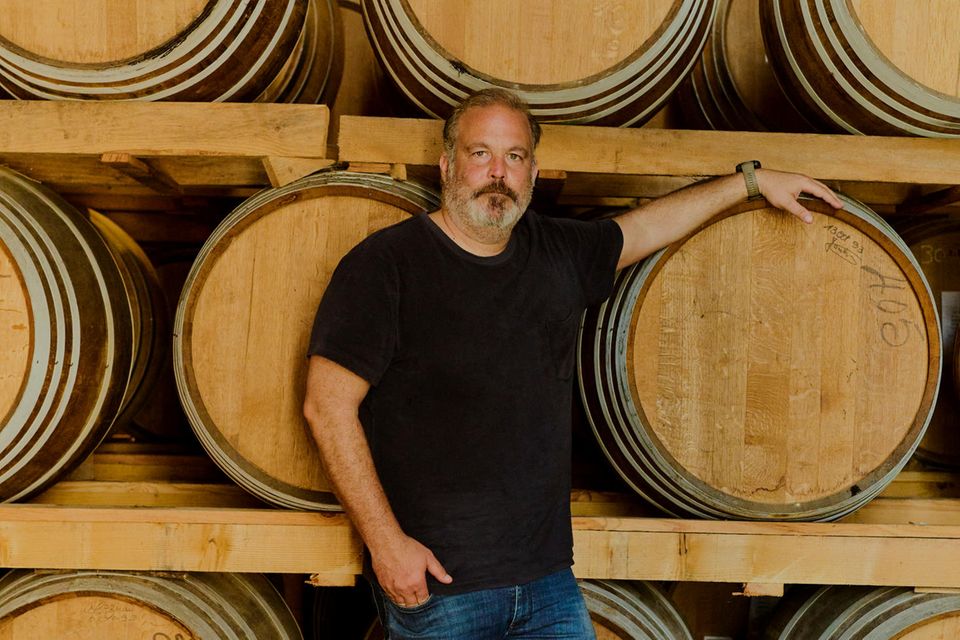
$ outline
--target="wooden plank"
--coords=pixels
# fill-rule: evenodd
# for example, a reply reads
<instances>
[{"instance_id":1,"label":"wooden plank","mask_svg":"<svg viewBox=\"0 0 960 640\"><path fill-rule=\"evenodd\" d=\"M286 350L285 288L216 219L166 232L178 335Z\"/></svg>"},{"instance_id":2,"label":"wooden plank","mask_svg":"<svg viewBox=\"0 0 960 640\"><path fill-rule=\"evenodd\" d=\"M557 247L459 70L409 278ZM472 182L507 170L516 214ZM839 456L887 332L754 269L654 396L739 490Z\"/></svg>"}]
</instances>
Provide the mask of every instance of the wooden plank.
<instances>
[{"instance_id":1,"label":"wooden plank","mask_svg":"<svg viewBox=\"0 0 960 640\"><path fill-rule=\"evenodd\" d=\"M270 509L200 509L57 507L42 505L0 505L0 566L11 568L149 570L298 573L319 573L327 583L352 584L353 576L361 572L362 547L359 538L342 514L303 513Z\"/></svg>"},{"instance_id":2,"label":"wooden plank","mask_svg":"<svg viewBox=\"0 0 960 640\"><path fill-rule=\"evenodd\" d=\"M173 213L138 212L136 213L122 211L105 214L116 223L137 242L157 242L201 244L207 240L217 224L209 216Z\"/></svg>"},{"instance_id":3,"label":"wooden plank","mask_svg":"<svg viewBox=\"0 0 960 640\"><path fill-rule=\"evenodd\" d=\"M960 560L960 519L950 526L937 525L822 523L767 523L624 517L574 517L575 571L579 577L740 583L745 585L816 584L860 584L918 586L936 589L960 587L960 575L953 569ZM362 544L344 514L307 513L272 509L82 507L19 504L0 506L0 567L83 568L193 571L256 571L317 574L314 579L324 584L349 584L361 570ZM579 503L595 504L615 494L577 493ZM876 499L877 503L913 502L908 500Z\"/></svg>"},{"instance_id":4,"label":"wooden plank","mask_svg":"<svg viewBox=\"0 0 960 640\"><path fill-rule=\"evenodd\" d=\"M771 597L782 597L784 594L784 584L768 584L746 583L740 592L736 592L732 595L737 595L749 597L758 597L762 596Z\"/></svg>"},{"instance_id":5,"label":"wooden plank","mask_svg":"<svg viewBox=\"0 0 960 640\"><path fill-rule=\"evenodd\" d=\"M879 496L889 498L960 498L960 474L946 471L910 471L901 471Z\"/></svg>"},{"instance_id":6,"label":"wooden plank","mask_svg":"<svg viewBox=\"0 0 960 640\"><path fill-rule=\"evenodd\" d=\"M152 454L114 452L96 452L82 463L69 476L69 480L132 482L148 481L224 483L230 481L208 456L193 454Z\"/></svg>"},{"instance_id":7,"label":"wooden plank","mask_svg":"<svg viewBox=\"0 0 960 640\"><path fill-rule=\"evenodd\" d=\"M263 165L266 172L269 177L271 186L276 187L284 186L321 169L327 168L334 164L334 160L311 158L292 158L270 157L263 159Z\"/></svg>"},{"instance_id":8,"label":"wooden plank","mask_svg":"<svg viewBox=\"0 0 960 640\"><path fill-rule=\"evenodd\" d=\"M6 154L0 148L0 162L13 169L62 192L103 192L137 194L156 196L155 192L126 174L100 162L101 157L76 154ZM251 158L230 156L179 156L175 157L153 157L150 164L173 179L188 195L221 195L231 188L240 189L267 186L268 179L260 157Z\"/></svg>"},{"instance_id":9,"label":"wooden plank","mask_svg":"<svg viewBox=\"0 0 960 640\"><path fill-rule=\"evenodd\" d=\"M122 152L141 157L162 156L228 156L254 158L279 156L324 158L329 111L325 105L219 103L26 101L1 101L0 106L0 154L100 155L112 152Z\"/></svg>"},{"instance_id":10,"label":"wooden plank","mask_svg":"<svg viewBox=\"0 0 960 640\"><path fill-rule=\"evenodd\" d=\"M574 518L575 573L582 578L669 580L774 584L846 584L954 587L960 585L960 578L955 569L960 559L960 526L875 525L812 523L756 523L627 518Z\"/></svg>"},{"instance_id":11,"label":"wooden plank","mask_svg":"<svg viewBox=\"0 0 960 640\"><path fill-rule=\"evenodd\" d=\"M768 167L805 173L821 179L877 182L960 185L960 139L872 137L858 136L855 141L848 135L736 132L545 125L537 160L541 168L574 172L671 176L705 176L728 174L744 158L758 158ZM339 160L350 162L404 163L414 165L435 165L442 150L442 121L430 120L341 116L339 139Z\"/></svg>"},{"instance_id":12,"label":"wooden plank","mask_svg":"<svg viewBox=\"0 0 960 640\"><path fill-rule=\"evenodd\" d=\"M906 201L897 207L896 213L907 215L939 210L956 203L960 200L960 187L955 186Z\"/></svg>"},{"instance_id":13,"label":"wooden plank","mask_svg":"<svg viewBox=\"0 0 960 640\"><path fill-rule=\"evenodd\" d=\"M153 507L255 508L262 508L265 504L235 484L186 483L182 482L139 482L74 480L60 482L29 501L33 504L44 504L78 506Z\"/></svg>"},{"instance_id":14,"label":"wooden plank","mask_svg":"<svg viewBox=\"0 0 960 640\"><path fill-rule=\"evenodd\" d=\"M639 496L610 492L576 489L571 492L571 513L575 516L599 516L606 517L647 516L654 517L658 515L655 508L642 500Z\"/></svg>"},{"instance_id":15,"label":"wooden plank","mask_svg":"<svg viewBox=\"0 0 960 640\"><path fill-rule=\"evenodd\" d=\"M846 523L885 524L947 525L960 526L960 499L952 498L916 498L906 499L877 497L860 509L842 520Z\"/></svg>"},{"instance_id":16,"label":"wooden plank","mask_svg":"<svg viewBox=\"0 0 960 640\"><path fill-rule=\"evenodd\" d=\"M99 160L104 164L127 175L156 193L164 195L182 195L182 190L179 184L169 176L146 161L126 153L111 152L102 154Z\"/></svg>"}]
</instances>

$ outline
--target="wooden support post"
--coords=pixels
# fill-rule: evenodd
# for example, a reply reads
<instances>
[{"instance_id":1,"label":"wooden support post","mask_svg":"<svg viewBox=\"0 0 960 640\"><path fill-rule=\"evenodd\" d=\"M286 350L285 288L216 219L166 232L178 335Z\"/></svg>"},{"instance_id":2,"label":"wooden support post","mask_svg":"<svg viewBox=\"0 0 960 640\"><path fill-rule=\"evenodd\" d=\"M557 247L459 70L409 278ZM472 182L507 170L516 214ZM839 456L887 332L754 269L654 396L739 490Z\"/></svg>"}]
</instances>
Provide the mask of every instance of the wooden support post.
<instances>
[{"instance_id":1,"label":"wooden support post","mask_svg":"<svg viewBox=\"0 0 960 640\"><path fill-rule=\"evenodd\" d=\"M282 187L319 170L330 167L336 163L331 159L277 157L264 157L262 163L272 187Z\"/></svg>"},{"instance_id":2,"label":"wooden support post","mask_svg":"<svg viewBox=\"0 0 960 640\"><path fill-rule=\"evenodd\" d=\"M120 171L159 194L170 195L182 195L183 191L179 184L169 176L164 173L144 160L127 153L110 152L100 155L100 162Z\"/></svg>"},{"instance_id":3,"label":"wooden support post","mask_svg":"<svg viewBox=\"0 0 960 640\"><path fill-rule=\"evenodd\" d=\"M397 180L407 180L407 168L406 164L400 163L383 163L361 162L350 162L347 170L364 173L372 173L388 175Z\"/></svg>"},{"instance_id":4,"label":"wooden support post","mask_svg":"<svg viewBox=\"0 0 960 640\"><path fill-rule=\"evenodd\" d=\"M773 597L782 597L784 594L784 584L745 583L743 583L743 588L741 592L735 592L734 595L750 597L758 597L762 596Z\"/></svg>"},{"instance_id":5,"label":"wooden support post","mask_svg":"<svg viewBox=\"0 0 960 640\"><path fill-rule=\"evenodd\" d=\"M356 583L356 574L320 573L313 573L305 583L315 587L336 586L354 586Z\"/></svg>"}]
</instances>

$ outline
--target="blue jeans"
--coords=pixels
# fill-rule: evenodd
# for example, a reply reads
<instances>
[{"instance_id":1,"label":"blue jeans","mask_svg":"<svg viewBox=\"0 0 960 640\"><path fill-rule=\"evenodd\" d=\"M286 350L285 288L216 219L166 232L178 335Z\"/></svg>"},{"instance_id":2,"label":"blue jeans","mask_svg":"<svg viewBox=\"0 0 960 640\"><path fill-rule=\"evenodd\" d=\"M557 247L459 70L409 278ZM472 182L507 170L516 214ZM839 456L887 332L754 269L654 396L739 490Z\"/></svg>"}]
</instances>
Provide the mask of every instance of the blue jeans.
<instances>
[{"instance_id":1,"label":"blue jeans","mask_svg":"<svg viewBox=\"0 0 960 640\"><path fill-rule=\"evenodd\" d=\"M433 594L423 603L414 607L402 607L389 600L374 582L374 589L381 621L385 629L387 640L452 640L547 639L595 640L593 628L582 595L571 570L567 569L523 585L495 588L454 595Z\"/></svg>"}]
</instances>

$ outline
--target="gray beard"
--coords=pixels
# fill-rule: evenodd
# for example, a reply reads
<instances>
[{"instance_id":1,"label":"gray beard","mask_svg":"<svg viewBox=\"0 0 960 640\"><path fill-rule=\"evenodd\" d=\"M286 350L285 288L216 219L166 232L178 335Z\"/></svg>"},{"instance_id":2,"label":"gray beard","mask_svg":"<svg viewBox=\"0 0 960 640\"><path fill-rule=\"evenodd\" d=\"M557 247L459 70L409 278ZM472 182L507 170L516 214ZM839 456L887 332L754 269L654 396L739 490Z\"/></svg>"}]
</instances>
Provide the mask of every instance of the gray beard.
<instances>
[{"instance_id":1,"label":"gray beard","mask_svg":"<svg viewBox=\"0 0 960 640\"><path fill-rule=\"evenodd\" d=\"M459 179L454 178L445 182L442 197L443 207L462 224L466 227L472 236L486 243L497 243L506 241L532 199L532 181L518 194L515 202L510 196L500 193L487 193L479 195L462 185ZM452 164L448 169L453 173Z\"/></svg>"}]
</instances>

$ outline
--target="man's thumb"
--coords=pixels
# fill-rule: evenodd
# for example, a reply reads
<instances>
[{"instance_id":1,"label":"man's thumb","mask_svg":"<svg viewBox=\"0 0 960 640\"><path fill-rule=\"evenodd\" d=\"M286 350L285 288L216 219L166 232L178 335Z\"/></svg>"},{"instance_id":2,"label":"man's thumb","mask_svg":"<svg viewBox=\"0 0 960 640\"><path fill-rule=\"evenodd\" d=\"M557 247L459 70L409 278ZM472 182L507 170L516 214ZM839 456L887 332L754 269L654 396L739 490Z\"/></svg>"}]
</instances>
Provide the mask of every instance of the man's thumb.
<instances>
[{"instance_id":1,"label":"man's thumb","mask_svg":"<svg viewBox=\"0 0 960 640\"><path fill-rule=\"evenodd\" d=\"M428 557L427 564L427 570L440 582L446 584L450 584L453 580L436 558L432 554Z\"/></svg>"}]
</instances>

